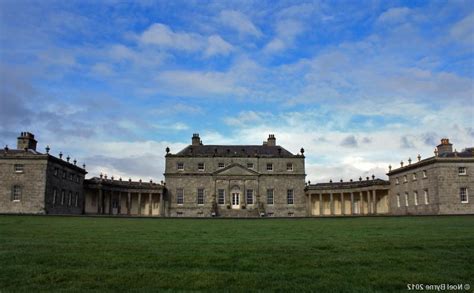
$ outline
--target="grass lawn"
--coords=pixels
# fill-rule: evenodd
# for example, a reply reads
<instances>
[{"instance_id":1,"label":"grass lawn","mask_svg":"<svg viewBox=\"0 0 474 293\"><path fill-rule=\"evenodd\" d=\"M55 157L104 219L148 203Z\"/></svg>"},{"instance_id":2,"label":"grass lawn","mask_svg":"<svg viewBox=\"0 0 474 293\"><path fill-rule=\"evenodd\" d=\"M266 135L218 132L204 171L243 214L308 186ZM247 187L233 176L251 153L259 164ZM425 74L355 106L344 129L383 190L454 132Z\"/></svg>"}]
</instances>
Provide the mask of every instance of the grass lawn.
<instances>
[{"instance_id":1,"label":"grass lawn","mask_svg":"<svg viewBox=\"0 0 474 293\"><path fill-rule=\"evenodd\" d=\"M371 292L382 291L407 291L407 284L474 284L474 216L444 217L403 217L240 220L222 219L163 219L19 216L0 216L0 292L15 291L45 291L66 289L77 290L116 291L133 289L144 290L219 290L247 291L251 290Z\"/></svg>"}]
</instances>

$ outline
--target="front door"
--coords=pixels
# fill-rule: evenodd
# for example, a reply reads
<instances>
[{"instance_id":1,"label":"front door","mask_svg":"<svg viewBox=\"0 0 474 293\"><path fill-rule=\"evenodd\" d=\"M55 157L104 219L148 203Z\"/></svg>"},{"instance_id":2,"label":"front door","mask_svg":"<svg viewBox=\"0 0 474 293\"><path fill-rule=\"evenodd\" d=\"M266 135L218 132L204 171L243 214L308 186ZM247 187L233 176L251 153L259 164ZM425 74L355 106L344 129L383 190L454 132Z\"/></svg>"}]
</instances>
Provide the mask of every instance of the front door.
<instances>
[{"instance_id":1,"label":"front door","mask_svg":"<svg viewBox=\"0 0 474 293\"><path fill-rule=\"evenodd\" d=\"M240 194L238 193L232 193L232 209L240 209Z\"/></svg>"}]
</instances>

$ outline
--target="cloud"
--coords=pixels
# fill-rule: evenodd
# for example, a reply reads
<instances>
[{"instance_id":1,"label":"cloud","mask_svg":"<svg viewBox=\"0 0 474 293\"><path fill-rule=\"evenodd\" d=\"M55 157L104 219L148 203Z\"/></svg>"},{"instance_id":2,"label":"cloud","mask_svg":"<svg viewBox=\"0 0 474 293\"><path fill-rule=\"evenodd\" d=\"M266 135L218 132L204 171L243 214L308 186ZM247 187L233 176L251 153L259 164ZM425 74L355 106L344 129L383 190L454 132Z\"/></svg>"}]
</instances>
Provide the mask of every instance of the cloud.
<instances>
[{"instance_id":1,"label":"cloud","mask_svg":"<svg viewBox=\"0 0 474 293\"><path fill-rule=\"evenodd\" d=\"M273 53L277 52L282 51L292 46L297 36L304 32L304 25L299 21L292 19L286 19L277 21L276 30L276 37L271 40L264 48L263 51L267 53Z\"/></svg>"},{"instance_id":2,"label":"cloud","mask_svg":"<svg viewBox=\"0 0 474 293\"><path fill-rule=\"evenodd\" d=\"M407 149L414 149L415 147L415 145L413 143L411 138L406 136L402 136L400 139L400 148Z\"/></svg>"},{"instance_id":3,"label":"cloud","mask_svg":"<svg viewBox=\"0 0 474 293\"><path fill-rule=\"evenodd\" d=\"M215 34L208 37L207 38L197 33L179 32L174 31L166 25L160 23L156 23L152 25L139 36L138 39L141 44L156 46L165 49L170 49L182 51L195 52L204 50L204 56L207 57L218 55L228 55L233 50L233 46L224 40L218 35Z\"/></svg>"},{"instance_id":4,"label":"cloud","mask_svg":"<svg viewBox=\"0 0 474 293\"><path fill-rule=\"evenodd\" d=\"M409 8L405 7L398 7L396 8L391 8L387 10L380 15L377 20L377 22L385 24L391 24L400 23L406 20L406 19L410 14L413 11Z\"/></svg>"},{"instance_id":5,"label":"cloud","mask_svg":"<svg viewBox=\"0 0 474 293\"><path fill-rule=\"evenodd\" d=\"M340 145L346 147L358 147L358 143L357 140L354 135L349 135L342 140Z\"/></svg>"},{"instance_id":6,"label":"cloud","mask_svg":"<svg viewBox=\"0 0 474 293\"><path fill-rule=\"evenodd\" d=\"M472 13L467 16L453 25L450 30L450 35L456 40L460 42L465 43L473 44L474 42L474 13Z\"/></svg>"},{"instance_id":7,"label":"cloud","mask_svg":"<svg viewBox=\"0 0 474 293\"><path fill-rule=\"evenodd\" d=\"M272 115L269 113L263 113L252 111L242 111L235 117L226 117L224 120L227 125L232 126L242 126L246 124L253 123L258 123L264 121L265 118L269 119Z\"/></svg>"},{"instance_id":8,"label":"cloud","mask_svg":"<svg viewBox=\"0 0 474 293\"><path fill-rule=\"evenodd\" d=\"M252 22L247 16L240 12L235 10L224 10L220 12L219 17L220 22L234 29L238 32L243 35L248 35L257 37L261 37L262 33Z\"/></svg>"}]
</instances>

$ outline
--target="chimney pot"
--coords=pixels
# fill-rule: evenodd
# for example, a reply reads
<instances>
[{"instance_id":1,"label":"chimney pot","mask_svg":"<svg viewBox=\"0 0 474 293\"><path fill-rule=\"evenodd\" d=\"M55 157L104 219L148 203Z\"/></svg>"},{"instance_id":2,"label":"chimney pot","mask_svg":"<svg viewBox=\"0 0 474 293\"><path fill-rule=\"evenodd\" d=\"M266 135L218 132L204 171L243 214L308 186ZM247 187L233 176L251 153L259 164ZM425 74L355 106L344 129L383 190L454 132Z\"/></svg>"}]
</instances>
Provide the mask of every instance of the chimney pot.
<instances>
[{"instance_id":1,"label":"chimney pot","mask_svg":"<svg viewBox=\"0 0 474 293\"><path fill-rule=\"evenodd\" d=\"M199 136L199 133L194 133L192 137L192 145L194 146L198 146L202 144L202 142Z\"/></svg>"},{"instance_id":2,"label":"chimney pot","mask_svg":"<svg viewBox=\"0 0 474 293\"><path fill-rule=\"evenodd\" d=\"M276 146L276 139L274 135L275 134L270 134L267 140L267 145L270 146Z\"/></svg>"}]
</instances>

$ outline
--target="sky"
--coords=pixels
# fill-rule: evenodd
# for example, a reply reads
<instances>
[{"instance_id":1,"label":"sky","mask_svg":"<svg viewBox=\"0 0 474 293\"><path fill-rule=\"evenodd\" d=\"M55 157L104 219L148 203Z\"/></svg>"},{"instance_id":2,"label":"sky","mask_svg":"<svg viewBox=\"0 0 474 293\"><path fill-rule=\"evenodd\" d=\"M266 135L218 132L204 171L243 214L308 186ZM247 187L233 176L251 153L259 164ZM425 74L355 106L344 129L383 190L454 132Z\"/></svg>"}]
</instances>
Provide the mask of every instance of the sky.
<instances>
[{"instance_id":1,"label":"sky","mask_svg":"<svg viewBox=\"0 0 474 293\"><path fill-rule=\"evenodd\" d=\"M295 154L304 147L307 180L318 182L355 179L373 175L385 179L389 164L395 167L419 154L424 158L432 156L434 148L443 137L448 137L458 151L474 145L474 1L468 1L137 1L43 1L1 0L0 5L0 146L16 147L16 138L22 130L34 133L41 152L48 144L54 156L62 152L86 164L89 178L102 173L117 177L158 181L163 180L165 147L169 146L173 154L190 144L192 133L199 133L204 144L260 144L271 134L275 134L277 143Z\"/></svg>"}]
</instances>

